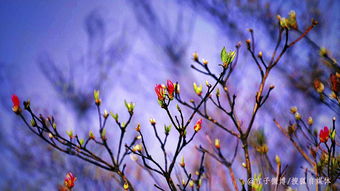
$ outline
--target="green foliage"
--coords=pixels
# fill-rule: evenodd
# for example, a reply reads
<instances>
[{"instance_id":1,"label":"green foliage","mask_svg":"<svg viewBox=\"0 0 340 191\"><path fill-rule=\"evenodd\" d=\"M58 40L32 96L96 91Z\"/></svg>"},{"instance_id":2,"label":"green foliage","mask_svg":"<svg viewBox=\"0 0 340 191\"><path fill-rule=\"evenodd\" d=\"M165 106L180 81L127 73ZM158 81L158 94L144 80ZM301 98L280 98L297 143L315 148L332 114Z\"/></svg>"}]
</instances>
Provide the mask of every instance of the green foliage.
<instances>
[{"instance_id":1,"label":"green foliage","mask_svg":"<svg viewBox=\"0 0 340 191\"><path fill-rule=\"evenodd\" d=\"M230 63L232 63L236 55L236 52L234 51L227 52L225 47L222 48L224 49L222 49L220 54L221 60L223 63L223 67L226 68L228 67Z\"/></svg>"}]
</instances>

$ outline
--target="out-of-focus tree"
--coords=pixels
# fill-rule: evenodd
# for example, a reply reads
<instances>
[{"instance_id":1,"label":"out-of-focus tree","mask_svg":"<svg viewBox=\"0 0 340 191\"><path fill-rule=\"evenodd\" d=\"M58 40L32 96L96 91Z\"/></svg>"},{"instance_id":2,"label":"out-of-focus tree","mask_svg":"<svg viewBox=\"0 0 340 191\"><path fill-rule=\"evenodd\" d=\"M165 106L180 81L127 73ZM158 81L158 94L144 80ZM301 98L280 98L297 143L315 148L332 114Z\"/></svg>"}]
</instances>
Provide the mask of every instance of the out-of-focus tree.
<instances>
[{"instance_id":1,"label":"out-of-focus tree","mask_svg":"<svg viewBox=\"0 0 340 191\"><path fill-rule=\"evenodd\" d=\"M87 51L78 59L70 59L69 63L59 63L51 58L50 54L46 54L41 57L39 62L43 72L63 101L73 109L79 116L84 116L90 108L92 93L93 89L104 89L110 76L118 77L119 73L111 69L123 62L124 55L129 46L125 44L124 32L112 41L108 42L106 24L97 12L93 12L86 20L85 24L88 37L88 44ZM307 109L316 110L320 108L319 95L314 89L312 85L315 79L320 79L325 83L328 79L330 72L338 71L333 56L337 58L337 54L321 54L321 60L319 55L321 46L310 39L319 39L318 43L327 38L326 34L332 29L331 21L325 21L329 16L324 13L326 8L313 1L309 2L303 1L303 5L297 16L309 18L314 17L319 21L321 27L317 27L315 32L311 31L312 37L305 36L305 46L314 48L315 52L307 53L302 48L296 47L296 51L289 51L283 61L297 64L282 64L278 65L279 72L291 82L289 92L295 92L288 97L294 101L296 89L303 93L299 96L308 95L309 100L305 101ZM178 78L187 75L184 65L184 61L193 31L193 23L192 16L180 11L177 17L166 10L162 10L160 5L150 1L134 1L129 1L136 19L144 29L155 47L151 47L147 50L160 50L161 59L160 63L164 61L175 74L182 73ZM204 16L210 22L215 23L217 28L226 36L236 39L246 39L249 35L244 26L249 23L243 22L256 20L257 26L264 27L268 32L264 33L265 38L259 38L266 42L272 42L277 37L274 29L277 24L273 18L278 13L285 12L286 7L294 3L283 6L283 2L245 1L208 1L192 0L187 2L196 14ZM268 156L262 155L257 152L257 148L262 146L268 142L255 140L250 142L250 153L256 155L254 159L256 163L263 164L258 170L264 175L268 169ZM264 109L272 115L282 111L276 108L287 106L285 101L279 105L280 95L269 99L279 101L274 104L266 104ZM233 72L237 78L231 79L231 92L238 87L232 85L239 80L250 81L241 70ZM234 157L234 153L227 146L233 147L238 143L230 141L223 149L227 155L227 159L243 160L238 156ZM223 118L222 112L208 108L209 112L213 112L217 120L224 124L232 124ZM212 138L219 137L222 141L230 138L221 135L220 131L212 130L208 132ZM216 166L211 164L206 164L206 172L212 171ZM86 170L82 164L76 164L73 168ZM260 131L252 137L264 136L265 132ZM288 163L292 167L298 169L298 163ZM207 172L204 180L213 181ZM257 42L257 49L267 47ZM301 18L299 25L304 26L304 21L310 22ZM240 96L237 101L242 104L244 98ZM327 7L332 6L332 1L327 1ZM299 159L292 154L291 161ZM268 59L269 55L263 55L263 59ZM98 186L100 186L102 179L98 179ZM144 61L139 60L135 62L140 64ZM289 176L296 172L288 172ZM236 177L241 176L236 171ZM321 61L327 64L322 66ZM110 186L109 183L103 186ZM297 30L299 34L303 32ZM281 114L283 119L285 114ZM265 124L265 128L270 125ZM257 32L255 36L261 33ZM227 174L219 172L219 174Z\"/></svg>"},{"instance_id":2,"label":"out-of-focus tree","mask_svg":"<svg viewBox=\"0 0 340 191\"><path fill-rule=\"evenodd\" d=\"M170 2L158 3L150 1L145 1L133 0L129 2L132 11L137 21L144 30L149 38L155 46L153 49L160 50L160 54L162 58L167 64L170 70L172 70L175 74L184 71L182 66L184 65L188 47L191 41L194 27L194 15L190 12L185 12L184 8L175 5ZM170 12L168 6L173 6ZM178 9L175 12L174 9Z\"/></svg>"},{"instance_id":3,"label":"out-of-focus tree","mask_svg":"<svg viewBox=\"0 0 340 191\"><path fill-rule=\"evenodd\" d=\"M164 125L164 134L160 137L159 130L156 126L156 120L151 119L150 123L154 131L154 136L159 142L163 156L162 162L150 153L144 137L144 131L139 124L135 129L139 133L130 144L125 144L126 151L120 156L122 143L126 128L130 123L136 105L124 102L130 116L125 123L118 120L118 114L110 113L121 131L117 157L108 144L109 137L106 133L106 122L110 115L106 110L102 113L100 108L101 102L99 91L94 91L94 98L99 118L99 138L90 132L87 138L81 139L71 131L66 132L67 136L62 136L53 117L38 116L31 108L30 100L23 103L25 112L21 108L21 103L16 95L12 95L13 110L24 122L27 127L35 134L56 149L70 155L74 155L81 159L113 173L119 176L119 184L126 190L135 190L131 178L125 175L125 156L132 153L139 156L143 163L137 163L153 173L163 177L163 181L170 190L185 190L189 186L198 190L204 185L208 188L215 189L211 182L213 168L203 160L207 154L229 170L234 189L251 190L262 190L263 186L261 182L255 182L258 177L271 175L277 178L268 189L289 188L292 183L287 182L281 183L281 179L287 175L287 167L280 166L287 163L281 163L280 157L275 156L276 170L267 154L270 148L265 133L260 130L256 131L256 119L262 106L266 104L275 86L269 84L269 75L275 66L277 66L285 53L305 37L317 24L315 20L308 26L300 36L290 39L297 21L294 15L290 14L288 18L279 18L278 39L269 62L264 60L262 52L256 57L255 53L255 40L246 40L246 47L254 62L260 77L260 83L254 93L253 107L245 111L239 107L238 94L230 89L229 80L235 70L238 61L241 44L236 44L236 50L227 52L224 47L221 52L221 73L217 74L212 71L206 60L200 59L197 53L193 54L193 59L196 64L190 66L196 71L211 78L215 82L211 84L206 80L206 87L203 91L203 85L193 84L196 99L183 99L178 83L174 83L168 80L166 85L156 84L155 91L159 104L166 112L172 125ZM302 122L309 136L304 134L302 127L296 128L289 126L288 131L282 130L297 150L308 163L303 165L309 165L306 169L310 168L315 169L315 173L309 173L316 178L327 177L331 181L327 187L337 187L337 179L340 173L337 169L339 163L335 157L337 144L334 118L331 133L326 126L321 132L318 139L317 129L315 133ZM185 177L176 172L175 164L182 150L191 142L202 127L203 118L207 122L238 140L234 152L233 156L229 157L230 150L225 156L221 148L220 138L215 138L213 142L208 136L208 144L213 145L212 150L201 146L196 149L202 153L200 164L193 164L197 170L194 174L187 171L184 157L179 163L183 170ZM308 149L309 144L305 144L302 149L292 136L296 130L301 130L307 139L311 139L316 150L310 154L314 157L315 162L311 160L303 149ZM172 126L178 134L177 145L172 156L166 147ZM214 107L219 110L233 125L228 125L217 120L209 108ZM173 113L174 107L169 107L174 98L180 104L192 111L188 118L183 114L180 106L176 104L177 115ZM336 97L339 89L338 74L331 76L331 88ZM234 170L238 168L231 168L237 157L236 165L243 166L246 171L241 175L235 176ZM88 143L99 146L107 151L108 155L105 157L98 153L98 149L93 150L89 148ZM195 114L202 116L193 127L193 132L187 133L187 129L194 118ZM296 109L291 109L297 123L301 122L301 116ZM67 177L71 182L64 185L72 189L75 179L72 174ZM325 89L321 82L315 84L317 92L322 93ZM154 186L163 191L164 185L158 183L156 178ZM319 146L325 142L326 152ZM253 30L249 30L252 39L254 39ZM237 148L240 141L242 145L242 150ZM243 156L238 158L238 152L243 152ZM309 127L314 123L308 118ZM271 153L279 153L276 148ZM330 138L331 146L326 143ZM29 117L25 117L25 113L29 113ZM178 183L173 180L176 176ZM319 166L317 161L323 162ZM236 181L240 177L240 184ZM221 87L223 92L216 88ZM250 112L246 116L244 112ZM283 128L277 125L281 131ZM266 116L261 116L263 120Z\"/></svg>"},{"instance_id":4,"label":"out-of-focus tree","mask_svg":"<svg viewBox=\"0 0 340 191\"><path fill-rule=\"evenodd\" d=\"M283 15L291 9L299 8L296 17L300 18L296 31L298 35L302 33L301 27L310 21L302 18L314 18L320 23L304 40L301 46L287 52L287 56L283 60L288 64L280 65L276 68L280 71L277 75L282 75L283 80L288 86L288 91L275 94L274 92L272 99L276 99L275 104L268 104L263 111L269 116L280 116L283 118L289 117L287 112L282 114L281 109L291 107L287 104L286 99L291 100L291 104L300 104L301 110L308 111L308 115L320 111L323 106L322 102L331 109L330 113L334 112L339 116L339 108L337 104L332 104L326 99L321 102L319 94L314 90L313 85L315 79L319 79L326 84L329 80L330 73L339 72L339 66L334 58L340 56L336 54L331 55L329 51L325 54L321 44L327 43L331 50L339 46L340 41L334 38L340 32L333 29L340 24L334 19L327 18L338 18L337 12L328 10L340 5L334 1L326 1L322 3L318 1L280 2L266 1L256 0L252 1L226 0L192 0L188 1L178 1L179 4L184 4L193 9L200 16L208 22L215 24L216 28L221 31L220 35L231 37L233 41L237 36L243 39L247 38L247 31L243 29L250 26L255 28L254 36L266 36L257 43L259 47L256 51L274 48L266 45L266 42L273 42L277 37L275 29L277 22L272 19L276 15ZM236 79L235 83L246 79L243 70ZM270 59L268 55L263 55L264 60ZM301 103L296 100L305 100ZM292 156L292 162L296 159ZM256 26L250 23L256 23ZM285 99L281 99L284 95ZM328 40L331 39L332 43Z\"/></svg>"},{"instance_id":5,"label":"out-of-focus tree","mask_svg":"<svg viewBox=\"0 0 340 191\"><path fill-rule=\"evenodd\" d=\"M108 33L108 24L98 10L94 10L85 19L84 24L87 36L87 48L83 54L81 54L79 58L69 58L69 63L61 63L52 59L49 53L41 55L38 61L43 73L62 100L66 103L69 104L74 111L81 116L89 110L92 93L89 93L96 89L101 89L106 85L108 85L108 81L114 82L119 76L119 72L123 62L126 57L131 44L131 39L126 36L129 30L125 25L121 26L117 25L112 33Z\"/></svg>"},{"instance_id":6,"label":"out-of-focus tree","mask_svg":"<svg viewBox=\"0 0 340 191\"><path fill-rule=\"evenodd\" d=\"M53 60L50 53L41 54L38 60L38 64L43 74L48 80L60 99L61 103L65 103L70 112L67 114L74 114L82 120L90 120L84 117L89 109L90 109L93 89L101 89L109 85L114 88L115 79L119 77L123 62L127 55L133 38L126 38L132 28L124 23L121 25L116 24L113 31L107 27L111 25L98 10L94 10L86 16L84 24L85 30L87 37L87 45L83 53L79 57L75 58L70 56L68 63L62 63L58 60ZM4 154L1 158L6 165L11 160L11 166L4 167L4 172L10 172L4 182L2 188L7 188L11 190L24 190L55 189L57 183L65 172L65 170L71 170L78 174L83 174L81 182L83 182L79 189L96 189L101 188L106 189L115 187L112 181L105 181L103 170L93 167L89 167L83 163L75 162L72 157L64 157L50 147L41 143L41 141L31 137L30 131L24 131L17 133L17 126L12 128L8 128L1 133L2 140L0 144L3 149ZM18 93L14 88L22 84L14 84L18 82L10 79L14 77L4 72L14 70L8 65L1 63L0 68L5 68L0 70L0 86L6 90L0 97L10 96L9 92ZM10 126L12 117L0 122L1 127L3 125ZM51 111L46 108L39 108L39 112L46 114ZM9 103L5 101L1 101L0 103L3 108L8 108ZM72 51L71 55L78 55L77 51ZM64 117L62 113L56 112L56 115ZM25 88L21 88L20 94L25 92ZM13 134L16 134L16 139L13 139ZM44 152L43 156L36 154ZM24 153L22 148L26 148Z\"/></svg>"},{"instance_id":7,"label":"out-of-focus tree","mask_svg":"<svg viewBox=\"0 0 340 191\"><path fill-rule=\"evenodd\" d=\"M330 7L336 7L336 1L326 1L322 3L317 1L281 2L254 0L249 1L229 0L191 0L189 1L178 1L179 4L186 5L191 8L199 15L206 19L207 22L215 24L216 28L220 30L220 35L226 37L232 42L236 39L245 39L250 38L251 42L255 41L247 35L246 27L251 27L255 29L254 36L258 37L261 36L261 42L256 42L257 46L255 54L265 50L275 48L265 44L276 41L277 37L275 29L278 23L272 18L279 14L284 15L291 9L298 7L298 11L296 17L300 18L298 23L297 34L303 33L300 27L307 25L311 21L303 18L315 18L320 24L302 41L302 46L287 52L287 56L282 60L288 64L278 65L279 75L286 84L287 90L279 93L274 93L272 99L274 104L269 104L265 106L264 111L269 117L275 116L283 119L289 117L287 112L282 112L283 107L288 111L289 106L286 100L290 100L290 104L301 104L303 111L308 111L309 115L320 110L323 106L319 94L313 89L313 83L315 79L320 79L325 83L329 81L329 74L340 70L334 58L338 55L325 54L320 54L322 48L321 44L326 42L330 49L338 47L340 40L333 41L339 32L334 30L338 24L337 20L330 19ZM243 80L250 84L249 77L245 77L245 72L253 69L248 68L235 73L237 76L236 80L231 83L231 89L234 83L242 83ZM287 170L289 175L295 174L297 167L301 164L296 163L298 156L292 153L289 165L293 167ZM257 161L263 164L268 164L268 155L264 157L256 153L256 141L252 141L251 146L255 149L253 154L258 155ZM335 112L339 116L339 106L328 103L328 99L323 101L332 110L329 113ZM213 137L220 137L218 131L211 130L210 135ZM263 60L269 60L271 55L263 55ZM279 141L275 145L279 147L283 143ZM242 98L237 98L242 102L248 103ZM262 122L256 125L260 127L263 126ZM332 43L328 40L333 38ZM275 144L269 140L270 144ZM268 165L262 165L264 168ZM306 52L307 49L312 51ZM265 128L270 126L264 125ZM274 157L269 155L270 158Z\"/></svg>"},{"instance_id":8,"label":"out-of-focus tree","mask_svg":"<svg viewBox=\"0 0 340 191\"><path fill-rule=\"evenodd\" d=\"M258 0L248 0L244 1L236 0L191 0L189 1L177 1L181 4L186 4L215 25L225 36L239 36L242 38L246 38L245 32L244 28L250 23L246 21L252 21L256 20L256 27L262 28L263 26L268 32L266 41L274 41L276 38L274 29L277 24L272 18L277 14L282 15L295 7L299 7L299 11L297 17L302 18L313 18L319 22L319 27L309 35L314 38L306 37L304 46L311 47L314 51L306 53L305 50L299 48L289 52L285 62L291 62L297 59L300 61L296 63L299 67L299 70L295 70L295 66L279 66L278 68L282 74L286 76L287 81L292 89L290 91L297 91L301 94L306 96L310 102L315 103L310 105L318 106L320 104L318 95L314 93L312 85L314 80L320 78L325 82L329 77L329 71L335 72L340 70L335 58L340 57L334 48L339 46L340 40L338 39L327 45L335 52L333 57L329 54L319 54L323 49L321 43L329 42L329 38L333 38L339 35L339 31L334 30L339 24L336 19L330 19L332 12L327 10L339 6L336 1L328 1L320 2L316 0L308 1L307 0L298 2L290 1L278 2ZM338 108L332 108L330 104L325 104L339 115ZM301 19L299 25L304 26L308 20ZM298 25L297 32L302 33ZM311 39L317 39L316 41ZM319 107L313 107L316 109Z\"/></svg>"}]
</instances>

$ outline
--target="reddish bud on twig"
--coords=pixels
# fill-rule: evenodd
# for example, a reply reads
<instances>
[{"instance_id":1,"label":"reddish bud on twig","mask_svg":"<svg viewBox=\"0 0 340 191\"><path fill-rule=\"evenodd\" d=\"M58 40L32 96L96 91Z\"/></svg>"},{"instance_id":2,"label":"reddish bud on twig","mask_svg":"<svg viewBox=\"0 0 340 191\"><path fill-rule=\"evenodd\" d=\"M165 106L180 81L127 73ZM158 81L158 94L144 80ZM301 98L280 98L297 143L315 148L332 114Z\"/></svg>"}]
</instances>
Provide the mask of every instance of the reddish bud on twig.
<instances>
[{"instance_id":1,"label":"reddish bud on twig","mask_svg":"<svg viewBox=\"0 0 340 191\"><path fill-rule=\"evenodd\" d=\"M202 59L203 64L206 65L208 64L208 61L206 59Z\"/></svg>"},{"instance_id":2,"label":"reddish bud on twig","mask_svg":"<svg viewBox=\"0 0 340 191\"><path fill-rule=\"evenodd\" d=\"M89 138L91 139L95 139L95 137L91 129L89 132Z\"/></svg>"},{"instance_id":3,"label":"reddish bud on twig","mask_svg":"<svg viewBox=\"0 0 340 191\"><path fill-rule=\"evenodd\" d=\"M202 85L197 86L197 84L195 83L193 83L193 87L195 92L199 97L202 93L202 89L203 89Z\"/></svg>"},{"instance_id":4,"label":"reddish bud on twig","mask_svg":"<svg viewBox=\"0 0 340 191\"><path fill-rule=\"evenodd\" d=\"M326 126L321 130L320 131L319 136L320 142L326 143L328 140L330 131L329 130L327 126Z\"/></svg>"},{"instance_id":5,"label":"reddish bud on twig","mask_svg":"<svg viewBox=\"0 0 340 191\"><path fill-rule=\"evenodd\" d=\"M12 97L13 108L12 106L13 113L14 111L16 114L20 114L22 110L21 111L20 105L20 101L17 95L13 94Z\"/></svg>"},{"instance_id":6,"label":"reddish bud on twig","mask_svg":"<svg viewBox=\"0 0 340 191\"><path fill-rule=\"evenodd\" d=\"M98 107L101 103L100 94L99 95L99 90L94 90L94 95L95 103Z\"/></svg>"},{"instance_id":7,"label":"reddish bud on twig","mask_svg":"<svg viewBox=\"0 0 340 191\"><path fill-rule=\"evenodd\" d=\"M167 89L169 96L170 99L172 99L174 95L175 87L172 81L171 80L167 80Z\"/></svg>"},{"instance_id":8,"label":"reddish bud on twig","mask_svg":"<svg viewBox=\"0 0 340 191\"><path fill-rule=\"evenodd\" d=\"M197 52L194 52L192 56L193 56L193 60L197 62L198 60L199 62L199 58Z\"/></svg>"},{"instance_id":9,"label":"reddish bud on twig","mask_svg":"<svg viewBox=\"0 0 340 191\"><path fill-rule=\"evenodd\" d=\"M202 127L201 125L202 123L202 119L199 119L196 123L194 127L194 129L197 133Z\"/></svg>"},{"instance_id":10,"label":"reddish bud on twig","mask_svg":"<svg viewBox=\"0 0 340 191\"><path fill-rule=\"evenodd\" d=\"M250 49L250 45L251 41L252 40L248 39L246 41L247 48Z\"/></svg>"},{"instance_id":11,"label":"reddish bud on twig","mask_svg":"<svg viewBox=\"0 0 340 191\"><path fill-rule=\"evenodd\" d=\"M165 92L163 86L161 84L157 84L154 89L155 89L155 92L157 96L159 101L163 101L165 97Z\"/></svg>"},{"instance_id":12,"label":"reddish bud on twig","mask_svg":"<svg viewBox=\"0 0 340 191\"><path fill-rule=\"evenodd\" d=\"M184 168L185 166L184 156L183 155L179 164L180 166Z\"/></svg>"},{"instance_id":13,"label":"reddish bud on twig","mask_svg":"<svg viewBox=\"0 0 340 191\"><path fill-rule=\"evenodd\" d=\"M214 144L216 149L220 149L220 140L216 138Z\"/></svg>"},{"instance_id":14,"label":"reddish bud on twig","mask_svg":"<svg viewBox=\"0 0 340 191\"><path fill-rule=\"evenodd\" d=\"M156 126L156 120L153 118L152 118L148 121L150 121L150 124L154 126L155 124Z\"/></svg>"},{"instance_id":15,"label":"reddish bud on twig","mask_svg":"<svg viewBox=\"0 0 340 191\"><path fill-rule=\"evenodd\" d=\"M68 189L72 189L74 187L75 181L78 179L70 172L68 173L67 173L64 180L64 184Z\"/></svg>"},{"instance_id":16,"label":"reddish bud on twig","mask_svg":"<svg viewBox=\"0 0 340 191\"><path fill-rule=\"evenodd\" d=\"M141 127L142 126L138 123L137 127L134 129L138 132L140 132Z\"/></svg>"}]
</instances>

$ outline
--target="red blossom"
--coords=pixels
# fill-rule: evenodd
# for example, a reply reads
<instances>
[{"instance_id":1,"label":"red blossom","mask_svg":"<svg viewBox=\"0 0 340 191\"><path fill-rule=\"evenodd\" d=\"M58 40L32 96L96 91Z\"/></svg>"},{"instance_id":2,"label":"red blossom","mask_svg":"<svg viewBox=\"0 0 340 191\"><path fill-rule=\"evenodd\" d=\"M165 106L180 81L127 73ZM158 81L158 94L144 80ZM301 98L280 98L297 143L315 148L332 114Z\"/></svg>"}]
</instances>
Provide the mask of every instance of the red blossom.
<instances>
[{"instance_id":1,"label":"red blossom","mask_svg":"<svg viewBox=\"0 0 340 191\"><path fill-rule=\"evenodd\" d=\"M20 102L20 101L17 95L13 94L11 99L12 99L13 106L12 108L13 112L17 113L15 114L19 114L21 113Z\"/></svg>"},{"instance_id":2,"label":"red blossom","mask_svg":"<svg viewBox=\"0 0 340 191\"><path fill-rule=\"evenodd\" d=\"M201 125L202 123L202 119L199 119L196 123L194 127L194 129L197 133L202 127Z\"/></svg>"},{"instance_id":3,"label":"red blossom","mask_svg":"<svg viewBox=\"0 0 340 191\"><path fill-rule=\"evenodd\" d=\"M167 80L167 90L170 98L173 98L173 96L175 89L173 82L169 80Z\"/></svg>"},{"instance_id":4,"label":"red blossom","mask_svg":"<svg viewBox=\"0 0 340 191\"><path fill-rule=\"evenodd\" d=\"M321 129L319 134L320 142L325 142L323 143L327 142L327 141L329 137L329 130L327 126L325 126L322 130Z\"/></svg>"},{"instance_id":5,"label":"red blossom","mask_svg":"<svg viewBox=\"0 0 340 191\"><path fill-rule=\"evenodd\" d=\"M158 98L158 100L162 101L163 99L164 101L164 92L165 94L163 86L161 84L157 84L155 87L155 91Z\"/></svg>"},{"instance_id":6,"label":"red blossom","mask_svg":"<svg viewBox=\"0 0 340 191\"><path fill-rule=\"evenodd\" d=\"M69 189L72 189L74 186L74 184L77 179L71 172L68 172L65 177L64 181L64 185Z\"/></svg>"},{"instance_id":7,"label":"red blossom","mask_svg":"<svg viewBox=\"0 0 340 191\"><path fill-rule=\"evenodd\" d=\"M14 107L20 107L20 101L17 95L13 94L12 97L13 108Z\"/></svg>"}]
</instances>

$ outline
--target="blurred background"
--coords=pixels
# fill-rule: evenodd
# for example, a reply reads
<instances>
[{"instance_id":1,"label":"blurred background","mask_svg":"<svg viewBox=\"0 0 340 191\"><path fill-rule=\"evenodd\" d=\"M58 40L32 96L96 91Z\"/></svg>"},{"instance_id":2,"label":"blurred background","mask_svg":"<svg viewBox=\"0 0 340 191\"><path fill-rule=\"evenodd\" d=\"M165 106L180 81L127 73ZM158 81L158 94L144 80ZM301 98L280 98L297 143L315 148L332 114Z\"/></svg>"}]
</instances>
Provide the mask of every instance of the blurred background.
<instances>
[{"instance_id":1,"label":"blurred background","mask_svg":"<svg viewBox=\"0 0 340 191\"><path fill-rule=\"evenodd\" d=\"M331 126L333 116L340 117L340 108L321 102L313 87L313 80L319 79L327 83L329 76L335 69L319 54L320 48L325 47L332 58L339 59L340 35L340 1L332 0L271 1L261 0L167 0L151 1L129 0L72 1L66 0L53 1L31 0L24 1L14 0L1 0L0 5L0 175L0 190L56 190L67 171L72 171L78 177L75 190L112 190L120 187L108 173L77 159L54 150L30 132L11 110L11 96L14 92L22 99L30 99L33 109L39 113L55 116L61 130L74 130L79 136L86 136L90 129L96 130L98 125L93 96L93 89L100 89L104 108L120 114L121 118L128 117L124 104L124 100L136 103L135 113L127 141L135 135L133 129L137 123L141 123L151 149L156 157L161 154L148 121L154 117L161 126L170 123L163 111L159 106L153 88L156 83L165 83L167 79L181 83L181 94L188 100L194 97L192 82L203 84L208 78L192 70L192 53L197 52L201 58L207 59L214 71L218 71L220 50L225 46L227 50L233 50L238 42L242 43L238 65L228 84L232 91L238 95L236 108L241 119L245 121L249 119L255 94L254 89L259 83L259 73L255 64L246 50L244 41L250 37L247 28L253 28L255 37L256 52L263 51L264 59L268 60L274 48L278 34L276 14L286 17L290 10L296 11L299 30L302 31L310 25L312 17L318 21L319 25L309 33L308 37L289 50L272 74L268 83L276 86L272 95L257 117L254 130L263 131L267 139L269 150L269 158L273 162L276 154L285 154L280 160L289 165L288 175L302 177L301 168L304 164L301 158L276 128L272 118L277 119L286 127L293 118L289 112L290 106L297 106L303 118L313 117L317 130L326 125ZM200 154L192 147L200 145L210 146L205 135L220 138L223 150L231 159L236 142L232 137L211 124L205 123L204 129L190 146L182 153L188 163L190 170L195 171L199 161L194 160ZM214 168L220 165L207 156L206 184L208 189L223 190L232 186L227 170L222 168ZM154 189L152 180L133 160L127 160L128 165L127 172L135 182L137 190ZM240 165L243 161L243 153L239 152L234 163L237 178L245 178L245 172ZM215 110L216 117L232 129L232 123ZM261 158L256 155L256 149L251 149L252 160L261 162ZM115 131L108 130L108 137L112 137L114 146ZM296 38L300 32L292 32L292 38ZM254 172L261 172L261 169L254 168ZM175 140L175 135L169 141Z\"/></svg>"}]
</instances>

